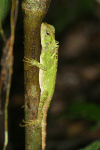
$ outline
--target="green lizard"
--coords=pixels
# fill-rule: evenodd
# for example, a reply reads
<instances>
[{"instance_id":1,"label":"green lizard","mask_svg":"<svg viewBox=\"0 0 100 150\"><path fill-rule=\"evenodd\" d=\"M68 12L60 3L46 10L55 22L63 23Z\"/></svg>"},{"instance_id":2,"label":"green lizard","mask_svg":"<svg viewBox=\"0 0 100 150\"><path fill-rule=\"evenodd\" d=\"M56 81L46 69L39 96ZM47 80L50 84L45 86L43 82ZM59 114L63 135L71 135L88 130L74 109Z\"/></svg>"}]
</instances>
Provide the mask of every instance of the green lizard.
<instances>
[{"instance_id":1,"label":"green lizard","mask_svg":"<svg viewBox=\"0 0 100 150\"><path fill-rule=\"evenodd\" d=\"M42 150L46 149L45 148L46 142L46 124L47 112L49 108L50 104L54 91L55 87L56 75L57 70L58 54L58 47L59 49L58 43L55 39L55 28L53 26L46 23L42 23L41 28L41 41L42 49L40 57L40 63L33 59L30 59L25 57L24 62L30 63L31 66L35 65L36 66L40 69L39 72L39 81L41 92L40 101L38 109L38 116L37 120L33 121L32 120L29 122L25 122L27 126L28 125L34 124L37 125L41 125L42 123Z\"/></svg>"}]
</instances>

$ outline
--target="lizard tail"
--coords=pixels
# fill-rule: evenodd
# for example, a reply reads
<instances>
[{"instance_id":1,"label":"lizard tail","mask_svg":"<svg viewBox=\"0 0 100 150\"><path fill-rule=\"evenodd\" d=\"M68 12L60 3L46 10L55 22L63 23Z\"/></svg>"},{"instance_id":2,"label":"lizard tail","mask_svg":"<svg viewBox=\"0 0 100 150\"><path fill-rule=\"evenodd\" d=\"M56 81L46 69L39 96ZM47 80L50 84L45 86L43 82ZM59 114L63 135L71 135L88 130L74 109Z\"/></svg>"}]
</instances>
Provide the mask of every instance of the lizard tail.
<instances>
[{"instance_id":1,"label":"lizard tail","mask_svg":"<svg viewBox=\"0 0 100 150\"><path fill-rule=\"evenodd\" d=\"M45 150L46 142L46 128L47 124L46 121L47 117L47 113L43 115L42 126L42 150Z\"/></svg>"}]
</instances>

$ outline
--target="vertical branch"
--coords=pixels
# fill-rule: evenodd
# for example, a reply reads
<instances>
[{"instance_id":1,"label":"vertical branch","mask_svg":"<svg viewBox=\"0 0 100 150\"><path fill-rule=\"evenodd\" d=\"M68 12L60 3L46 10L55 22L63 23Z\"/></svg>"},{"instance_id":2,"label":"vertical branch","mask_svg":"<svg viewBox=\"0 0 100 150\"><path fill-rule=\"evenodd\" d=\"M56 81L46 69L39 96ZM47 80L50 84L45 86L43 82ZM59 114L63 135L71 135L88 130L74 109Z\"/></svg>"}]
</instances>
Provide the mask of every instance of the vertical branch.
<instances>
[{"instance_id":1,"label":"vertical branch","mask_svg":"<svg viewBox=\"0 0 100 150\"><path fill-rule=\"evenodd\" d=\"M24 13L24 44L25 52L24 50L25 57L29 58L29 59L33 58L38 61L39 61L40 57L40 52L41 48L40 43L40 29L41 23L47 11L51 0L24 0L22 4L22 8ZM36 120L37 118L37 113L40 95L39 78L39 70L37 67L33 66L29 66L27 62L26 64L24 61L24 74L25 92L25 121L27 122L30 120ZM25 144L26 150L40 149L43 147L41 146L42 144L41 127L32 125L28 126L27 125L25 130L26 132L26 138L25 136L26 142Z\"/></svg>"}]
</instances>

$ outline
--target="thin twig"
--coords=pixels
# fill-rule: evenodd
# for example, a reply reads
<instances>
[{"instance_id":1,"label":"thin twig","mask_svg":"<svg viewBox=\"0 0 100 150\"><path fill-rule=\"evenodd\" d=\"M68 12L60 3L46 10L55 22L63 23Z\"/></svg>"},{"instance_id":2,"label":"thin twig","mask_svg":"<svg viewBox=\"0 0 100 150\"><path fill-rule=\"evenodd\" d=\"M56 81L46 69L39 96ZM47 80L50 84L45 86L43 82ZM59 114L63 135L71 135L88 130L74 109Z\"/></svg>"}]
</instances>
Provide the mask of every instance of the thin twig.
<instances>
[{"instance_id":1,"label":"thin twig","mask_svg":"<svg viewBox=\"0 0 100 150\"><path fill-rule=\"evenodd\" d=\"M3 55L1 63L2 65L2 70L1 74L4 74L3 82L6 88L5 88L7 92L6 93L5 111L5 139L4 146L3 150L7 150L6 149L8 142L8 108L9 98L11 83L12 75L13 71L12 66L13 68L13 49L15 34L15 27L17 18L18 10L18 0L17 0L17 4L15 0L12 0L11 16L11 35L9 39L7 40L5 48L3 51ZM2 62L5 61L5 63ZM6 54L5 52L6 50Z\"/></svg>"}]
</instances>

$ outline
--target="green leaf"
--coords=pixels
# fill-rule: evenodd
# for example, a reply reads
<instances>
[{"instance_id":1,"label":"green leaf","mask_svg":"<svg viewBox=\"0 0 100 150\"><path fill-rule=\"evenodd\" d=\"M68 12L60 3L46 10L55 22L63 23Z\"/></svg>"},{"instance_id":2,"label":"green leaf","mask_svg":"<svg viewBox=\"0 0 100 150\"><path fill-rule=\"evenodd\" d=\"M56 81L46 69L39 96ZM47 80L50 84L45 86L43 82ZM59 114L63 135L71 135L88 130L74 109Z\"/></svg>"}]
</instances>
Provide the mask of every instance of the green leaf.
<instances>
[{"instance_id":1,"label":"green leaf","mask_svg":"<svg viewBox=\"0 0 100 150\"><path fill-rule=\"evenodd\" d=\"M10 9L11 4L11 0L0 0L0 17L1 23L3 21L7 14Z\"/></svg>"},{"instance_id":2,"label":"green leaf","mask_svg":"<svg viewBox=\"0 0 100 150\"><path fill-rule=\"evenodd\" d=\"M100 146L100 141L99 140L92 143L92 144L85 148L83 149L79 149L82 150L99 150Z\"/></svg>"}]
</instances>

